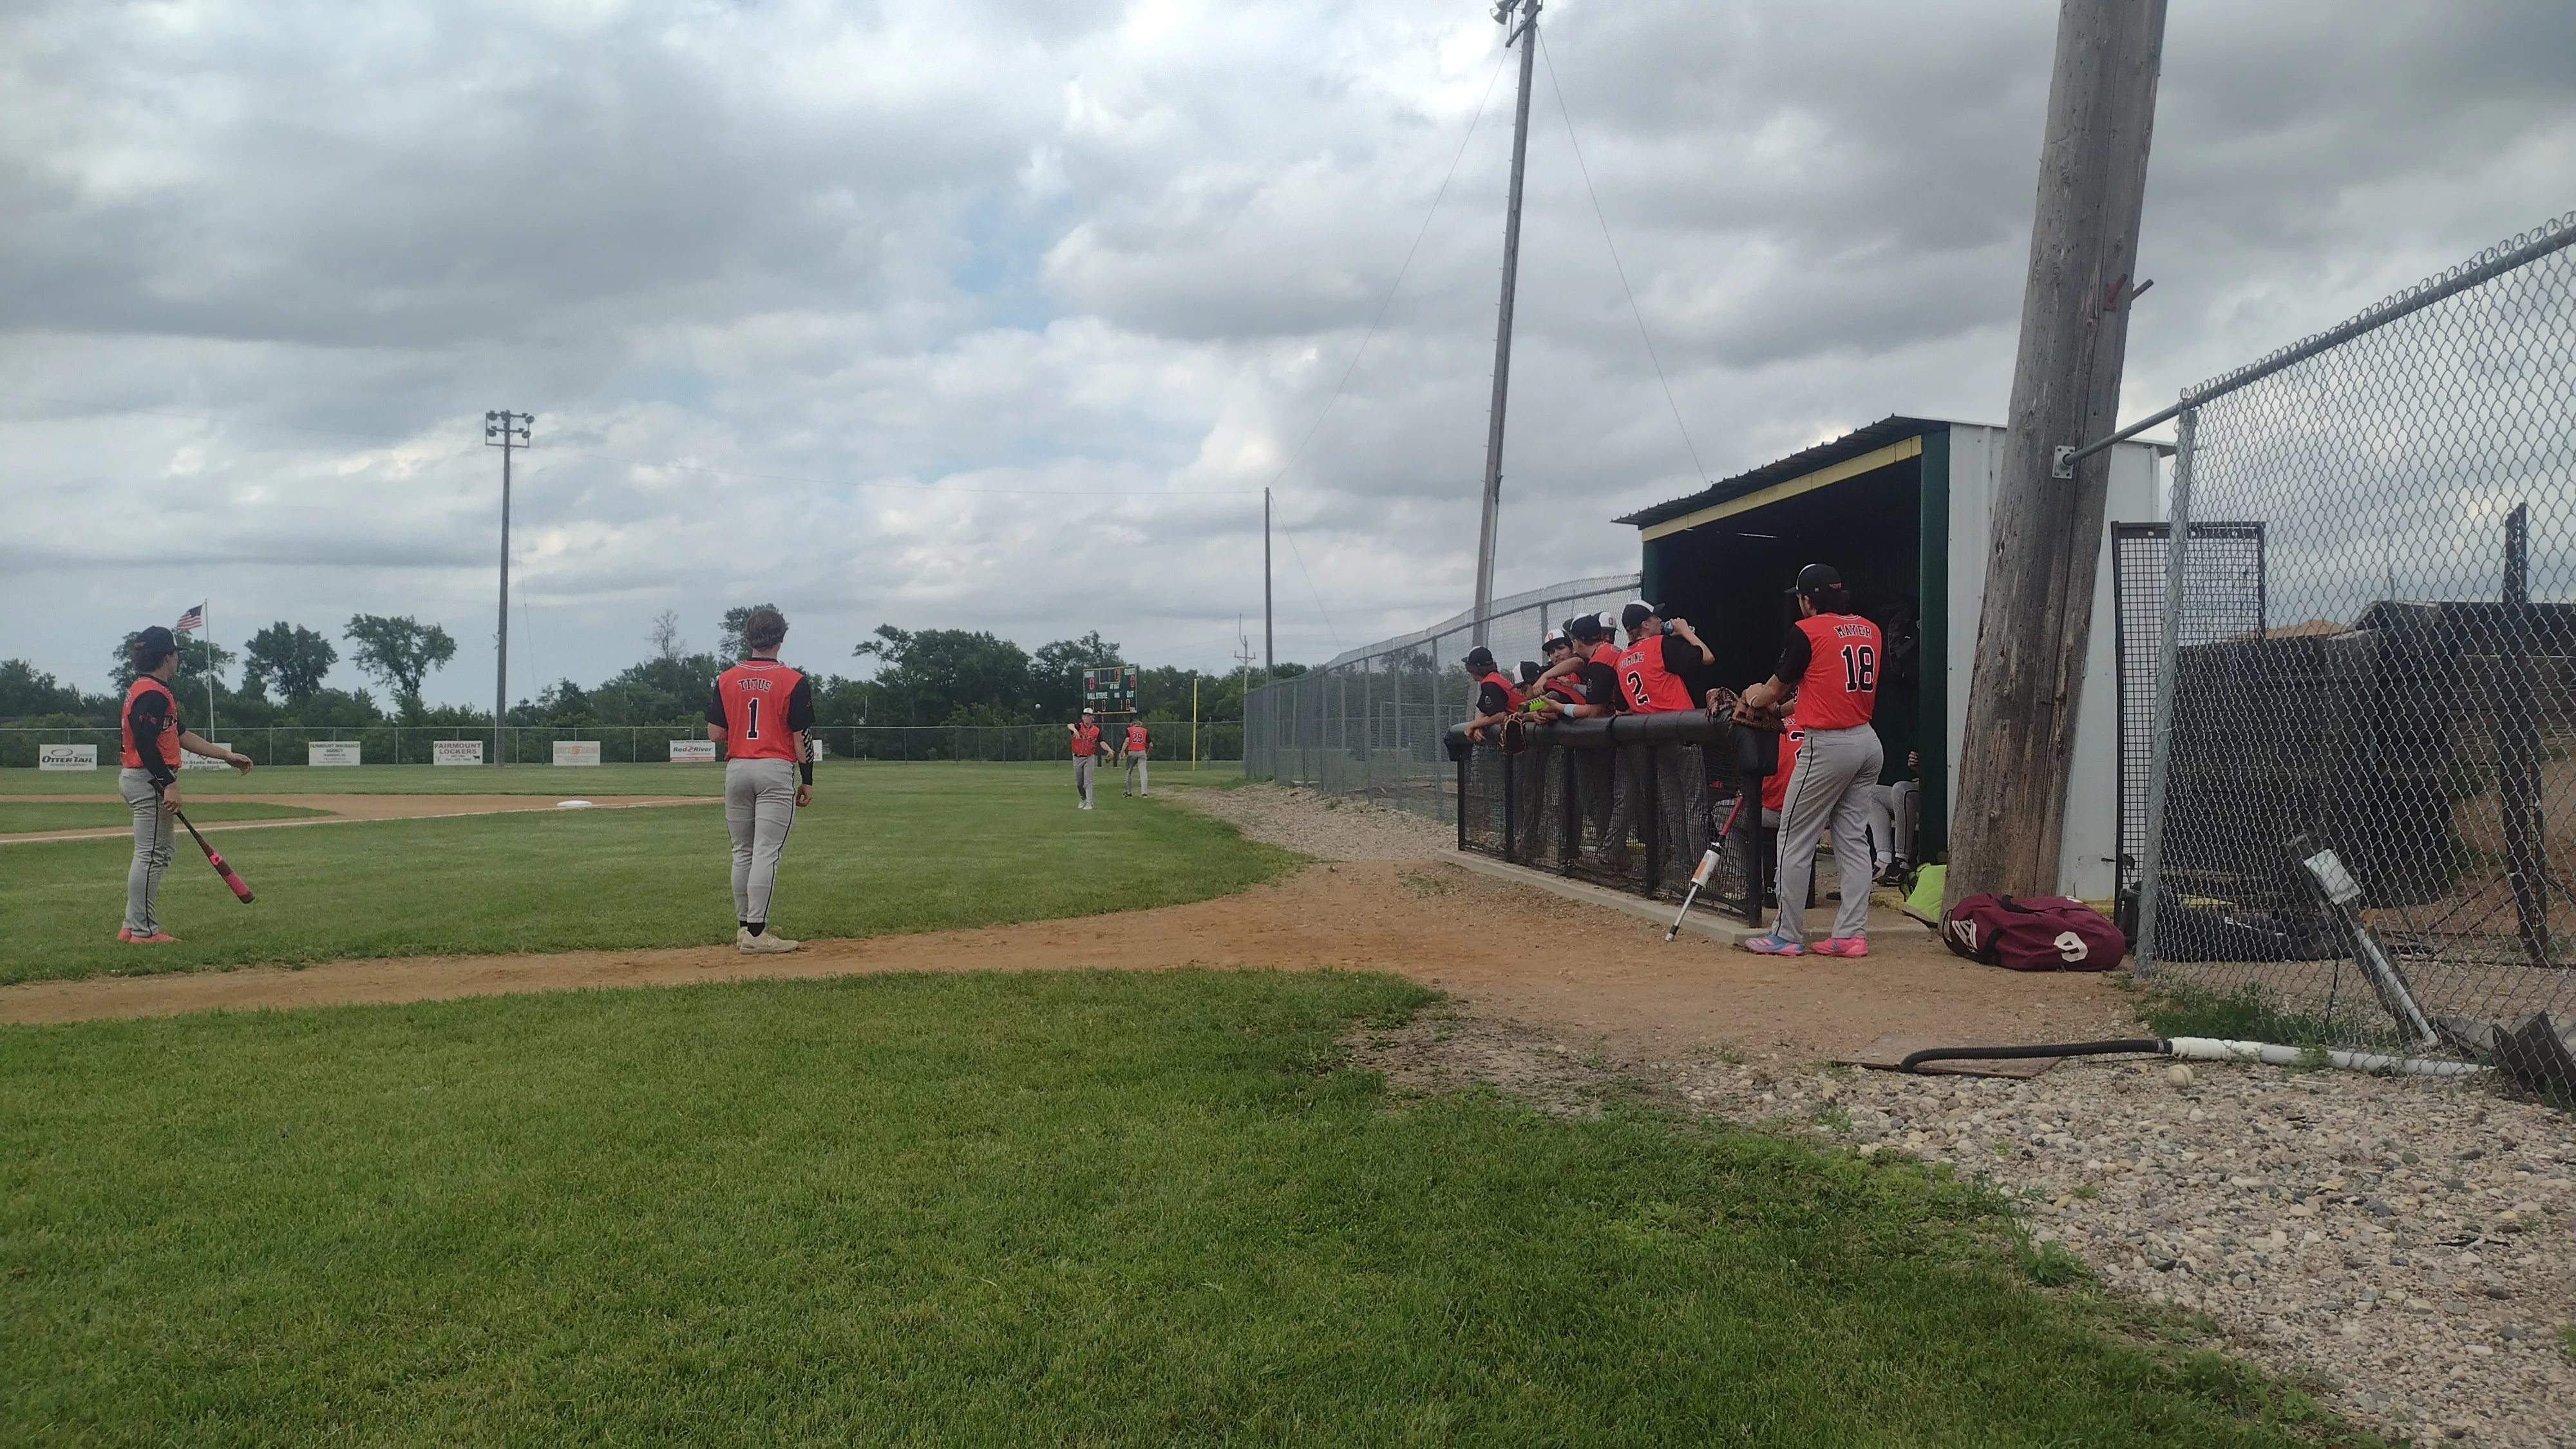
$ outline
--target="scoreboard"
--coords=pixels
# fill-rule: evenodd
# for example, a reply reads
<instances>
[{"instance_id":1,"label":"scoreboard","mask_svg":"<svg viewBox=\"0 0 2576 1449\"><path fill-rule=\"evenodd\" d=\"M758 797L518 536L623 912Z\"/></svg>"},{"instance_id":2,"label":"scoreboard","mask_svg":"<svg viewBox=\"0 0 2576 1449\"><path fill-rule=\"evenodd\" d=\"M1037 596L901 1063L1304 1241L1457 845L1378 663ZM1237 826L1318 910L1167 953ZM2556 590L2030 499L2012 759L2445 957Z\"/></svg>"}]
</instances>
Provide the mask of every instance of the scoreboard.
<instances>
[{"instance_id":1,"label":"scoreboard","mask_svg":"<svg viewBox=\"0 0 2576 1449\"><path fill-rule=\"evenodd\" d=\"M1085 669L1083 676L1084 703L1101 714L1134 712L1138 686L1138 668L1130 665L1112 665Z\"/></svg>"}]
</instances>

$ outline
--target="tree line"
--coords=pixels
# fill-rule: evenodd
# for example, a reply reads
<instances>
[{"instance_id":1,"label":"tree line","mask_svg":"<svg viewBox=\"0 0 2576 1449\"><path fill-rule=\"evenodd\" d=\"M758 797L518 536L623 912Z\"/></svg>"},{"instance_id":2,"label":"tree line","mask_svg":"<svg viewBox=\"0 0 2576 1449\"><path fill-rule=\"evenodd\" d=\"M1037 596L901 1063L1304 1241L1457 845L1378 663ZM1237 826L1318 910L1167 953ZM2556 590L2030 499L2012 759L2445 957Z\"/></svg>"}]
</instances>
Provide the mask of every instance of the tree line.
<instances>
[{"instance_id":1,"label":"tree line","mask_svg":"<svg viewBox=\"0 0 2576 1449\"><path fill-rule=\"evenodd\" d=\"M210 674L221 727L355 728L384 724L490 728L490 711L423 703L423 686L456 652L455 640L439 625L408 617L359 614L333 636L282 619L253 635L237 653L192 636L182 640L177 688L184 716L202 711ZM903 628L883 623L842 657L865 662L866 676L850 678L814 665L793 634L783 657L813 677L818 725L1034 725L1072 719L1081 707L1083 670L1123 663L1119 645L1094 630L1030 650L988 631ZM755 605L728 609L717 622L715 649L693 653L673 612L651 621L645 656L589 688L563 677L509 708L509 724L528 727L640 726L684 723L701 718L717 675L742 655L741 626ZM89 694L20 659L0 660L0 722L51 727L113 727L124 690L133 679L129 633L113 652L110 693ZM1139 666L1138 712L1149 722L1181 723L1195 716L1206 723L1242 720L1245 673ZM349 659L378 689L341 690L324 684L346 644ZM1280 664L1270 678L1302 674L1303 665Z\"/></svg>"}]
</instances>

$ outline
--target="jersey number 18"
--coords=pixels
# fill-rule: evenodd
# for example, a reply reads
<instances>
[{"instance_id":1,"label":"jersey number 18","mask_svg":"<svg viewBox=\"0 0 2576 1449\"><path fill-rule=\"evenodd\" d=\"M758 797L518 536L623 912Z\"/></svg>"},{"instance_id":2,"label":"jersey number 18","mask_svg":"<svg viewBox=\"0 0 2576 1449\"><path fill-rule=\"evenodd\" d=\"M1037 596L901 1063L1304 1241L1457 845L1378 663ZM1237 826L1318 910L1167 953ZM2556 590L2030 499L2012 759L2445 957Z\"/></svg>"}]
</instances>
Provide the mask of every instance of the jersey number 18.
<instances>
[{"instance_id":1,"label":"jersey number 18","mask_svg":"<svg viewBox=\"0 0 2576 1449\"><path fill-rule=\"evenodd\" d=\"M1847 692L1875 692L1875 649L1866 644L1842 646L1840 653L1845 672Z\"/></svg>"}]
</instances>

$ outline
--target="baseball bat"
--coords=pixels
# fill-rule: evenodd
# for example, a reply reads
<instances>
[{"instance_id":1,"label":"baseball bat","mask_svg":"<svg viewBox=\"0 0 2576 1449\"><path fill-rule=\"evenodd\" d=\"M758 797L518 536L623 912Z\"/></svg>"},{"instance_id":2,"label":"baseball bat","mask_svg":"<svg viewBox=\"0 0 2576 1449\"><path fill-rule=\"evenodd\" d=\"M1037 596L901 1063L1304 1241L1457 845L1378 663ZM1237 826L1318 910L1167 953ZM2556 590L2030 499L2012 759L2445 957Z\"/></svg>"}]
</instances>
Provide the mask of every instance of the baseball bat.
<instances>
[{"instance_id":1,"label":"baseball bat","mask_svg":"<svg viewBox=\"0 0 2576 1449\"><path fill-rule=\"evenodd\" d=\"M210 845L185 815L174 808L173 813L195 840L214 869L241 902L248 905L255 899L254 894L244 881Z\"/></svg>"},{"instance_id":2,"label":"baseball bat","mask_svg":"<svg viewBox=\"0 0 2576 1449\"><path fill-rule=\"evenodd\" d=\"M1664 940L1667 944L1675 939L1696 896L1720 863L1727 839L1741 811L1746 790L1739 788L1734 805L1696 869L1677 915Z\"/></svg>"}]
</instances>

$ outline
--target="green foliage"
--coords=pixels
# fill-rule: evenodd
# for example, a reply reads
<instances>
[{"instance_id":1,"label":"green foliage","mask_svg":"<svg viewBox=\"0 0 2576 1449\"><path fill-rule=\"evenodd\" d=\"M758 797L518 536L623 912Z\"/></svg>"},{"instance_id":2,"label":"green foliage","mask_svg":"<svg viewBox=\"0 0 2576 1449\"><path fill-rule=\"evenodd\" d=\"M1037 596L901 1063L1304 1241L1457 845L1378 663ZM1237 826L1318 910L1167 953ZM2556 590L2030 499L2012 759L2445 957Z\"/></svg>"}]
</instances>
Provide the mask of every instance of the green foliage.
<instances>
[{"instance_id":1,"label":"green foliage","mask_svg":"<svg viewBox=\"0 0 2576 1449\"><path fill-rule=\"evenodd\" d=\"M353 643L353 662L387 688L408 713L419 711L421 687L428 673L452 659L457 649L454 641L439 624L421 625L414 617L359 614L351 618L343 636Z\"/></svg>"},{"instance_id":2,"label":"green foliage","mask_svg":"<svg viewBox=\"0 0 2576 1449\"><path fill-rule=\"evenodd\" d=\"M76 687L64 685L52 673L40 671L25 659L0 660L0 720L29 721L42 717L61 717L72 722L84 722L93 715L113 716L117 703L112 696L88 696Z\"/></svg>"},{"instance_id":3,"label":"green foliage","mask_svg":"<svg viewBox=\"0 0 2576 1449\"><path fill-rule=\"evenodd\" d=\"M882 711L871 723L886 725L1032 723L1029 656L1015 644L984 631L948 630L906 631L886 623L853 650L853 655L881 662L874 682Z\"/></svg>"},{"instance_id":4,"label":"green foliage","mask_svg":"<svg viewBox=\"0 0 2576 1449\"><path fill-rule=\"evenodd\" d=\"M263 694L269 682L275 681L283 698L290 704L304 704L323 687L323 681L339 657L333 644L323 634L280 620L253 636L244 648L249 661L243 677L243 692L253 695Z\"/></svg>"},{"instance_id":5,"label":"green foliage","mask_svg":"<svg viewBox=\"0 0 2576 1449\"><path fill-rule=\"evenodd\" d=\"M2560 1325L2555 1333L2561 1350L2572 1362L2576 1362L2576 1322Z\"/></svg>"},{"instance_id":6,"label":"green foliage","mask_svg":"<svg viewBox=\"0 0 2576 1449\"><path fill-rule=\"evenodd\" d=\"M178 638L179 667L174 682L190 681L201 696L209 667L214 671L220 686L223 671L230 668L238 656L198 634L189 634ZM112 654L111 681L115 695L121 697L137 676L131 649L143 631L125 633ZM108 702L112 716L118 701Z\"/></svg>"},{"instance_id":7,"label":"green foliage","mask_svg":"<svg viewBox=\"0 0 2576 1449\"><path fill-rule=\"evenodd\" d=\"M2314 1406L2238 1365L2114 1343L2082 1296L2036 1293L1988 1243L2001 1225L1971 1192L1769 1138L1702 1129L1634 1110L1563 1121L1479 1092L1389 1105L1376 1077L1340 1068L1339 1033L1420 1009L1428 993L1381 975L1181 972L886 976L103 1023L0 1031L0 1340L15 1440L32 1443L445 1443L2281 1445L2313 1441Z\"/></svg>"}]
</instances>

